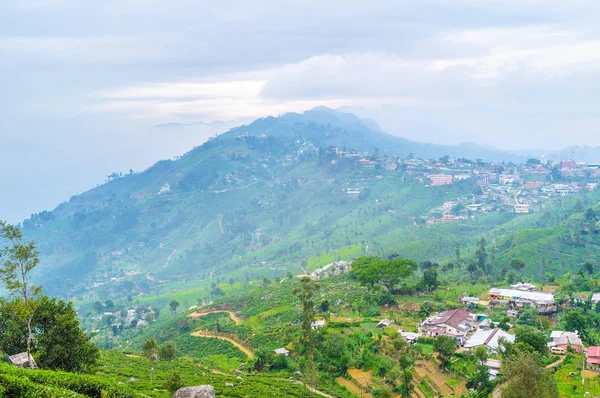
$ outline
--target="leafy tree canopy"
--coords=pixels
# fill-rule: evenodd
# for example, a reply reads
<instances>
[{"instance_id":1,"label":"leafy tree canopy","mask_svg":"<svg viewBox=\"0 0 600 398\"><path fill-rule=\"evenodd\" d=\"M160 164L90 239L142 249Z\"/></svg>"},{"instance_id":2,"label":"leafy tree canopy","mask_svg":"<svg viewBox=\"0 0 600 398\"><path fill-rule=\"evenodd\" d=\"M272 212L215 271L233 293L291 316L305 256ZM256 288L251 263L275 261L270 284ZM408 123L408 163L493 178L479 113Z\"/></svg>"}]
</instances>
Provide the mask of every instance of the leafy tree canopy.
<instances>
[{"instance_id":1,"label":"leafy tree canopy","mask_svg":"<svg viewBox=\"0 0 600 398\"><path fill-rule=\"evenodd\" d=\"M352 273L360 283L373 286L378 283L383 284L388 290L392 290L400 281L412 275L418 268L417 263L411 260L400 258L395 258L391 260L387 260L374 256L368 256L359 258L352 263Z\"/></svg>"}]
</instances>

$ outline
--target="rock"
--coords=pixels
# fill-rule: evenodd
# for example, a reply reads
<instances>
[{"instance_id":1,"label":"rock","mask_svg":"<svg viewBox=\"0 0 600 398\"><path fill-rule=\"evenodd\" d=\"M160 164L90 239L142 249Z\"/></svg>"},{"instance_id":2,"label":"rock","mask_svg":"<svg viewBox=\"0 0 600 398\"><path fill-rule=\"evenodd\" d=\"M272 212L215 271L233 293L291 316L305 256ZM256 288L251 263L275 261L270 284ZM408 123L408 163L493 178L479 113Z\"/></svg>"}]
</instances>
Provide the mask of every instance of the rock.
<instances>
[{"instance_id":1,"label":"rock","mask_svg":"<svg viewBox=\"0 0 600 398\"><path fill-rule=\"evenodd\" d=\"M148 358L152 361L156 361L160 359L158 354L154 353L156 354L153 354Z\"/></svg>"},{"instance_id":2,"label":"rock","mask_svg":"<svg viewBox=\"0 0 600 398\"><path fill-rule=\"evenodd\" d=\"M177 390L173 398L216 398L215 392L213 386L209 385L186 387Z\"/></svg>"},{"instance_id":3,"label":"rock","mask_svg":"<svg viewBox=\"0 0 600 398\"><path fill-rule=\"evenodd\" d=\"M33 357L31 358L32 364L34 366L30 366L28 355L25 351L21 353L17 354L10 356L9 355L9 360L13 365L26 368L30 368L37 369L37 365Z\"/></svg>"},{"instance_id":4,"label":"rock","mask_svg":"<svg viewBox=\"0 0 600 398\"><path fill-rule=\"evenodd\" d=\"M232 383L227 382L226 385L226 387L234 387L234 384Z\"/></svg>"},{"instance_id":5,"label":"rock","mask_svg":"<svg viewBox=\"0 0 600 398\"><path fill-rule=\"evenodd\" d=\"M137 378L133 377L132 376L129 380L129 382L137 382L138 380Z\"/></svg>"},{"instance_id":6,"label":"rock","mask_svg":"<svg viewBox=\"0 0 600 398\"><path fill-rule=\"evenodd\" d=\"M234 374L237 375L241 375L242 373L242 371L238 369L236 370L235 370Z\"/></svg>"}]
</instances>

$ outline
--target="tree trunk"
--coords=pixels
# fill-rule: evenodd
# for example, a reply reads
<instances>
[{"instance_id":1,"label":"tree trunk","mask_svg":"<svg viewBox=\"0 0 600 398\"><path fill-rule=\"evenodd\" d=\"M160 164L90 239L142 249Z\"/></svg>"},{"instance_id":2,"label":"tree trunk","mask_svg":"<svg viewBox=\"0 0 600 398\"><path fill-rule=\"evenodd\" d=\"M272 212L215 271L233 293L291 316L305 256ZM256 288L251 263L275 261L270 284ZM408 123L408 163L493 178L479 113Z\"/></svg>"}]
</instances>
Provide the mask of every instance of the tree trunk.
<instances>
[{"instance_id":1,"label":"tree trunk","mask_svg":"<svg viewBox=\"0 0 600 398\"><path fill-rule=\"evenodd\" d=\"M32 317L30 316L27 321L28 332L27 339L27 352L28 358L29 368L34 368L33 362L31 354L31 350L32 332L31 327Z\"/></svg>"}]
</instances>

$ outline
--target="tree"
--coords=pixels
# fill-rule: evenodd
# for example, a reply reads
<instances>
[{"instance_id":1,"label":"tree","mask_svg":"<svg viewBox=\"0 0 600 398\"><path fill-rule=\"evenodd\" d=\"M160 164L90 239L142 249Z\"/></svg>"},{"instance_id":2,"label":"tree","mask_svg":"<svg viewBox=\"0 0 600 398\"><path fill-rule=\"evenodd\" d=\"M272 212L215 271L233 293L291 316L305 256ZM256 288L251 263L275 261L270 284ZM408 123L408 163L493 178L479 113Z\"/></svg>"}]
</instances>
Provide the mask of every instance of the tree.
<instances>
[{"instance_id":1,"label":"tree","mask_svg":"<svg viewBox=\"0 0 600 398\"><path fill-rule=\"evenodd\" d=\"M437 263L432 262L428 260L421 263L420 262L420 266L423 271L433 268L436 268L440 265ZM398 258L399 256L397 255L393 258Z\"/></svg>"},{"instance_id":2,"label":"tree","mask_svg":"<svg viewBox=\"0 0 600 398\"><path fill-rule=\"evenodd\" d=\"M314 321L315 311L314 296L320 286L314 281L307 277L300 278L301 287L293 289L293 294L300 300L302 307L302 343L304 352L307 358L305 371L308 377L309 384L313 387L316 385L316 371L314 363L314 339L312 325Z\"/></svg>"},{"instance_id":3,"label":"tree","mask_svg":"<svg viewBox=\"0 0 600 398\"><path fill-rule=\"evenodd\" d=\"M399 387L401 398L409 398L412 396L414 389L413 379L414 361L410 356L406 355L402 355L399 360L400 376L401 383Z\"/></svg>"},{"instance_id":4,"label":"tree","mask_svg":"<svg viewBox=\"0 0 600 398\"><path fill-rule=\"evenodd\" d=\"M438 336L435 340L433 346L435 352L438 353L438 357L441 363L441 367L443 368L447 367L450 359L456 350L456 341L454 338L447 336Z\"/></svg>"},{"instance_id":5,"label":"tree","mask_svg":"<svg viewBox=\"0 0 600 398\"><path fill-rule=\"evenodd\" d=\"M523 260L522 260L518 258L512 258L510 262L510 267L514 269L518 272L525 268L526 265Z\"/></svg>"},{"instance_id":6,"label":"tree","mask_svg":"<svg viewBox=\"0 0 600 398\"><path fill-rule=\"evenodd\" d=\"M564 330L573 332L577 331L581 337L585 342L591 342L588 330L590 323L589 317L583 314L581 310L573 310L564 315L562 319L564 326Z\"/></svg>"},{"instance_id":7,"label":"tree","mask_svg":"<svg viewBox=\"0 0 600 398\"><path fill-rule=\"evenodd\" d=\"M526 344L532 348L536 352L543 356L547 356L548 350L546 336L540 333L528 332L521 332L516 335L515 344L522 343Z\"/></svg>"},{"instance_id":8,"label":"tree","mask_svg":"<svg viewBox=\"0 0 600 398\"><path fill-rule=\"evenodd\" d=\"M478 266L481 270L485 271L486 267L487 255L487 244L486 240L482 237L477 243L476 256L478 260Z\"/></svg>"},{"instance_id":9,"label":"tree","mask_svg":"<svg viewBox=\"0 0 600 398\"><path fill-rule=\"evenodd\" d=\"M159 349L158 345L155 339L151 338L151 339L146 340L143 345L143 356L148 359L152 360L153 359L158 355Z\"/></svg>"},{"instance_id":10,"label":"tree","mask_svg":"<svg viewBox=\"0 0 600 398\"><path fill-rule=\"evenodd\" d=\"M466 386L467 388L476 390L479 394L480 397L486 397L492 392L493 388L493 384L490 380L489 368L484 364L479 364L476 368L475 372L468 375L467 380Z\"/></svg>"},{"instance_id":11,"label":"tree","mask_svg":"<svg viewBox=\"0 0 600 398\"><path fill-rule=\"evenodd\" d=\"M372 286L377 283L382 283L390 292L401 280L410 276L417 270L418 266L414 261L402 258L395 258L391 260L387 260L374 256L367 256L356 259L352 265L352 273L360 283Z\"/></svg>"},{"instance_id":12,"label":"tree","mask_svg":"<svg viewBox=\"0 0 600 398\"><path fill-rule=\"evenodd\" d=\"M41 368L74 372L91 372L95 366L99 357L99 349L90 341L91 337L81 329L77 313L72 304L55 298L51 299L43 295L39 297L36 315L32 322L33 337L32 352ZM27 342L27 329L25 320L19 314L19 303L12 301L6 301L0 300L0 351L12 355L25 350Z\"/></svg>"},{"instance_id":13,"label":"tree","mask_svg":"<svg viewBox=\"0 0 600 398\"><path fill-rule=\"evenodd\" d=\"M594 269L593 264L589 261L587 261L582 264L582 269L586 271L589 274L587 275L591 275L594 273Z\"/></svg>"},{"instance_id":14,"label":"tree","mask_svg":"<svg viewBox=\"0 0 600 398\"><path fill-rule=\"evenodd\" d=\"M102 302L98 301L96 301L93 305L95 311L100 314L104 312L104 305Z\"/></svg>"},{"instance_id":15,"label":"tree","mask_svg":"<svg viewBox=\"0 0 600 398\"><path fill-rule=\"evenodd\" d=\"M33 334L32 325L37 308L39 304L37 300L41 292L41 286L33 285L30 281L30 273L39 264L39 254L33 241L28 242L24 242L21 231L15 226L0 220L0 237L9 244L0 249L0 277L4 283L7 290L11 296L19 298L18 302L18 315L25 321L27 328L26 350L30 367L34 366L31 350Z\"/></svg>"},{"instance_id":16,"label":"tree","mask_svg":"<svg viewBox=\"0 0 600 398\"><path fill-rule=\"evenodd\" d=\"M438 286L437 276L438 276L437 270L435 268L431 268L426 270L423 272L423 284L425 288L429 291L430 291L434 289Z\"/></svg>"},{"instance_id":17,"label":"tree","mask_svg":"<svg viewBox=\"0 0 600 398\"><path fill-rule=\"evenodd\" d=\"M255 351L252 365L252 369L259 371L263 370L270 360L272 352L263 346Z\"/></svg>"},{"instance_id":18,"label":"tree","mask_svg":"<svg viewBox=\"0 0 600 398\"><path fill-rule=\"evenodd\" d=\"M180 305L180 303L179 302L175 300L171 300L171 302L169 304L170 310L174 313L176 313L177 309Z\"/></svg>"},{"instance_id":19,"label":"tree","mask_svg":"<svg viewBox=\"0 0 600 398\"><path fill-rule=\"evenodd\" d=\"M177 373L171 373L173 374L169 374L165 382L164 387L164 388L172 394L173 394L178 390L183 387L183 383L181 378L179 374Z\"/></svg>"},{"instance_id":20,"label":"tree","mask_svg":"<svg viewBox=\"0 0 600 398\"><path fill-rule=\"evenodd\" d=\"M173 361L176 357L177 356L175 347L172 344L168 343L159 348L159 356L161 360L165 360L169 362Z\"/></svg>"},{"instance_id":21,"label":"tree","mask_svg":"<svg viewBox=\"0 0 600 398\"><path fill-rule=\"evenodd\" d=\"M477 270L477 264L475 261L471 261L467 266L467 270L470 274L472 278Z\"/></svg>"},{"instance_id":22,"label":"tree","mask_svg":"<svg viewBox=\"0 0 600 398\"><path fill-rule=\"evenodd\" d=\"M473 354L479 364L485 364L486 361L488 357L488 350L486 346L482 345L483 346L478 346L475 350Z\"/></svg>"},{"instance_id":23,"label":"tree","mask_svg":"<svg viewBox=\"0 0 600 398\"><path fill-rule=\"evenodd\" d=\"M502 398L520 398L524 397L535 398L559 398L555 378L545 369L541 365L537 355L525 352L518 352L513 355L503 359L501 371L507 383L502 392Z\"/></svg>"},{"instance_id":24,"label":"tree","mask_svg":"<svg viewBox=\"0 0 600 398\"><path fill-rule=\"evenodd\" d=\"M584 213L584 217L587 221L592 222L596 221L597 219L597 215L593 208L587 208Z\"/></svg>"}]
</instances>

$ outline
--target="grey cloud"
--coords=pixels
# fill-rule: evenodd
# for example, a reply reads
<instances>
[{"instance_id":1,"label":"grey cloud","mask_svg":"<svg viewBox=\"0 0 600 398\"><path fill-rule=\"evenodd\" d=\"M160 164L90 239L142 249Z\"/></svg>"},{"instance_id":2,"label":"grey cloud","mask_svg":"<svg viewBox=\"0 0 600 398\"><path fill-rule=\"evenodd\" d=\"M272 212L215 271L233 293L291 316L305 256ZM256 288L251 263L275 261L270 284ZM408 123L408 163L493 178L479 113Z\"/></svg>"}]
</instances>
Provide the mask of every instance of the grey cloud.
<instances>
[{"instance_id":1,"label":"grey cloud","mask_svg":"<svg viewBox=\"0 0 600 398\"><path fill-rule=\"evenodd\" d=\"M90 186L114 170L146 167L158 158L172 156L202 142L208 132L188 128L166 132L151 127L161 123L242 119L321 105L349 106L364 116L372 116L390 131L438 142L472 140L505 147L594 142L593 127L596 122L593 106L600 79L597 62L589 56L599 52L592 46L573 54L577 43L592 43L600 38L598 26L600 3L588 0L441 0L361 1L353 0L277 2L268 1L126 0L92 1L64 0L6 0L0 2L0 113L4 123L0 136L0 156L5 170L9 160L19 165L13 173L0 176L1 186L18 187L21 181L31 181L44 196L26 187L0 198L1 217L17 221L25 215L49 207ZM526 52L561 44L573 47L568 57L578 61L543 70L530 63ZM191 88L196 83L234 84L231 100L207 91L176 91L177 83ZM254 95L237 83L248 80L267 82ZM508 62L503 61L507 47L519 56ZM556 62L539 51L537 60Z\"/></svg>"}]
</instances>

